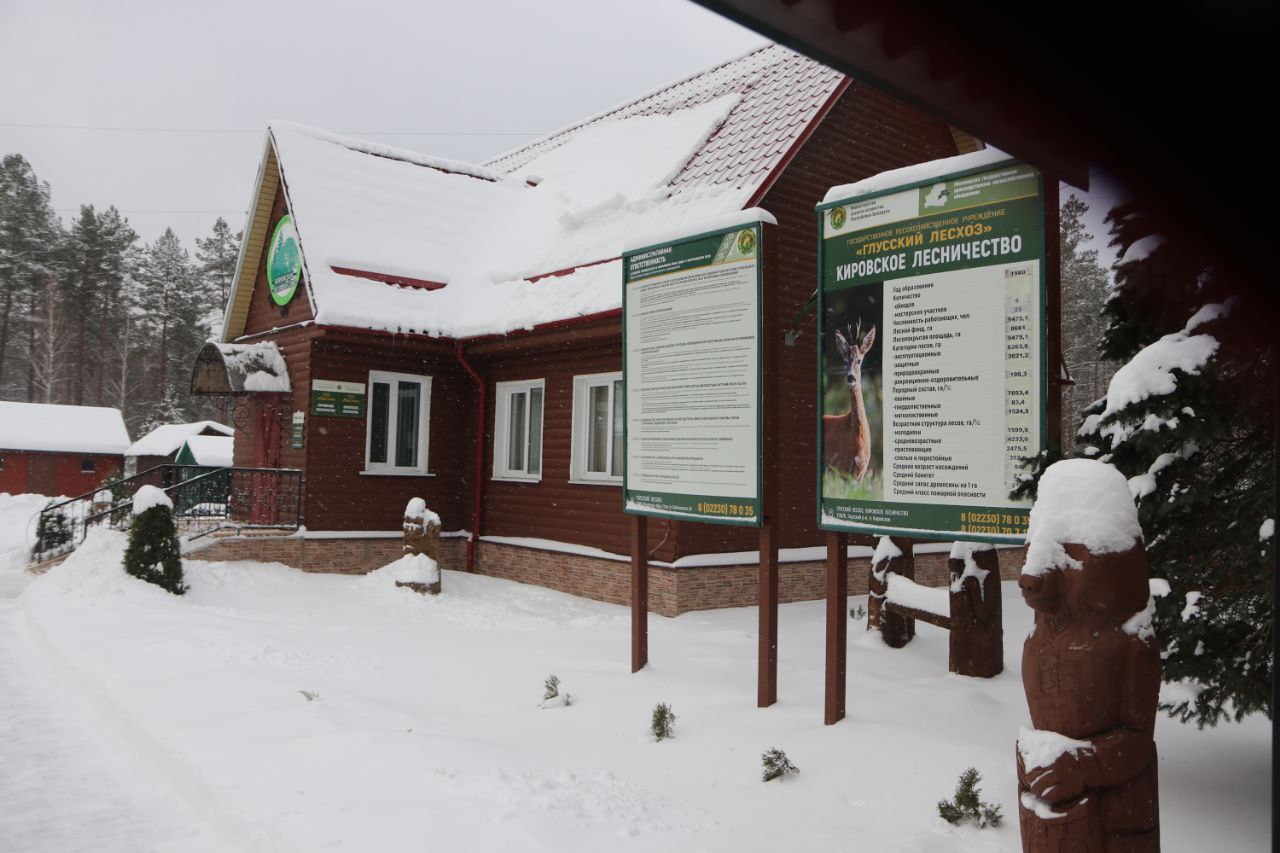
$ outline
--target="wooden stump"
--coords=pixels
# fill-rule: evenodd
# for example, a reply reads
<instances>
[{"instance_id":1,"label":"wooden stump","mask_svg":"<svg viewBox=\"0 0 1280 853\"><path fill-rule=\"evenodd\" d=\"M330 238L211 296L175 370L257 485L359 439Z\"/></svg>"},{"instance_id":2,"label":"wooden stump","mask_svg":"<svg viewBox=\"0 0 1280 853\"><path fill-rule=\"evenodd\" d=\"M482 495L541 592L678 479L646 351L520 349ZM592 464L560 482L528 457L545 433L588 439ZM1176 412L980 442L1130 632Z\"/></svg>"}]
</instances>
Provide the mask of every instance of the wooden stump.
<instances>
[{"instance_id":1,"label":"wooden stump","mask_svg":"<svg viewBox=\"0 0 1280 853\"><path fill-rule=\"evenodd\" d=\"M884 643L893 648L903 648L915 635L915 620L892 611L884 606L888 585L888 574L891 572L914 580L914 559L912 541L893 537L892 542L899 553L887 556L879 547L876 554L882 559L872 559L869 583L868 612L867 630L879 628Z\"/></svg>"},{"instance_id":2,"label":"wooden stump","mask_svg":"<svg viewBox=\"0 0 1280 853\"><path fill-rule=\"evenodd\" d=\"M962 675L990 678L1003 671L1003 647L1002 606L998 552L992 546L958 543L948 564L951 582L950 600L949 671Z\"/></svg>"}]
</instances>

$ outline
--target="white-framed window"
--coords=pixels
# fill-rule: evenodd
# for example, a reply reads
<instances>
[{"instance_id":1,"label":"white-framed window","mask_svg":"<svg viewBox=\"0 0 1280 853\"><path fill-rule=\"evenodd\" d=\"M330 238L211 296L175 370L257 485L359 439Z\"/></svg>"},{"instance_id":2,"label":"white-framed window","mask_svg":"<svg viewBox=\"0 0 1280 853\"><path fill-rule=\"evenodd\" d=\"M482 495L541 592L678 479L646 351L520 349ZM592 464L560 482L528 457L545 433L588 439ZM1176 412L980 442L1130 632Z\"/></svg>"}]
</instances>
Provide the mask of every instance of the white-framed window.
<instances>
[{"instance_id":1,"label":"white-framed window","mask_svg":"<svg viewBox=\"0 0 1280 853\"><path fill-rule=\"evenodd\" d=\"M571 480L592 483L622 483L624 466L623 437L624 403L622 374L618 372L578 376L574 378L572 445L571 456Z\"/></svg>"},{"instance_id":2,"label":"white-framed window","mask_svg":"<svg viewBox=\"0 0 1280 853\"><path fill-rule=\"evenodd\" d=\"M543 422L545 379L496 382L495 431L493 462L493 478L526 481L539 481L541 477Z\"/></svg>"},{"instance_id":3,"label":"white-framed window","mask_svg":"<svg viewBox=\"0 0 1280 853\"><path fill-rule=\"evenodd\" d=\"M427 459L431 377L370 370L367 390L365 471L369 473L417 475L427 474Z\"/></svg>"}]
</instances>

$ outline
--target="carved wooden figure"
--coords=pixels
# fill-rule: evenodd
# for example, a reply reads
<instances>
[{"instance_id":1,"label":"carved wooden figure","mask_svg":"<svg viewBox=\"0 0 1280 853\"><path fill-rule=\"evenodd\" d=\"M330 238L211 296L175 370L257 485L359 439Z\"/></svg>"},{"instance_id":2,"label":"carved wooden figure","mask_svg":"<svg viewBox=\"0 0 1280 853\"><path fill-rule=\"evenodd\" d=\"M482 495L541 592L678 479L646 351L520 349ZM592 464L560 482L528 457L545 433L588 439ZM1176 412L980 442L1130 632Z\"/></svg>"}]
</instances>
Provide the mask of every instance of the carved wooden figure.
<instances>
[{"instance_id":1,"label":"carved wooden figure","mask_svg":"<svg viewBox=\"0 0 1280 853\"><path fill-rule=\"evenodd\" d=\"M949 670L957 674L976 677L993 677L1003 671L1003 645L1002 608L998 554L993 546L973 543L956 543L948 563L951 583L950 594Z\"/></svg>"},{"instance_id":2,"label":"carved wooden figure","mask_svg":"<svg viewBox=\"0 0 1280 853\"><path fill-rule=\"evenodd\" d=\"M419 498L415 498L407 505L403 521L404 543L403 550L405 555L427 555L436 565L436 580L429 584L407 581L403 582L397 581L397 586L407 586L420 593L439 594L442 590L438 567L440 561L441 539L441 528L439 516L428 510L424 501Z\"/></svg>"},{"instance_id":3,"label":"carved wooden figure","mask_svg":"<svg viewBox=\"0 0 1280 853\"><path fill-rule=\"evenodd\" d=\"M1081 567L1052 568L1040 574L1023 574L1020 583L1026 603L1036 610L1034 628L1024 644L1022 676L1034 730L1021 732L1018 745L1019 811L1024 851L1055 853L1146 853L1159 850L1156 749L1153 734L1160 680L1160 656L1150 622L1148 573L1144 548L1140 540L1126 551L1094 554L1080 544L1064 544L1065 554Z\"/></svg>"}]
</instances>

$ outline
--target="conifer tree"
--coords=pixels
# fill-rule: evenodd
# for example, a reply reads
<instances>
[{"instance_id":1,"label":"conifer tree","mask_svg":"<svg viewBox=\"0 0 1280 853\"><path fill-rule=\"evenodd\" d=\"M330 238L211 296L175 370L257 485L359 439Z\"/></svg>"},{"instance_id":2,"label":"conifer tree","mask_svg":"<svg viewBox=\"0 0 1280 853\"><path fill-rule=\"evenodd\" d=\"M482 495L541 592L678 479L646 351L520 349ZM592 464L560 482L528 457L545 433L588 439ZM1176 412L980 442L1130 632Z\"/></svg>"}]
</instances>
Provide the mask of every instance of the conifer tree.
<instances>
[{"instance_id":1,"label":"conifer tree","mask_svg":"<svg viewBox=\"0 0 1280 853\"><path fill-rule=\"evenodd\" d=\"M940 817L952 824L972 823L980 828L997 827L1002 823L1001 806L981 801L981 790L976 784L981 781L981 775L976 768L971 767L962 772L959 778L953 800L938 801L937 807Z\"/></svg>"},{"instance_id":2,"label":"conifer tree","mask_svg":"<svg viewBox=\"0 0 1280 853\"><path fill-rule=\"evenodd\" d=\"M96 344L93 350L95 385L93 398L96 405L117 405L112 392L116 378L116 367L112 353L132 319L129 313L132 309L128 296L128 290L135 274L140 252L137 234L116 208L111 206L97 216L101 250L98 274L98 291L95 296L98 334ZM125 336L124 345L129 345Z\"/></svg>"},{"instance_id":3,"label":"conifer tree","mask_svg":"<svg viewBox=\"0 0 1280 853\"><path fill-rule=\"evenodd\" d=\"M197 238L196 262L203 280L207 303L210 309L209 325L214 333L219 328L235 272L242 232L232 233L228 224L224 218L220 217L215 221L210 237Z\"/></svg>"},{"instance_id":4,"label":"conifer tree","mask_svg":"<svg viewBox=\"0 0 1280 853\"><path fill-rule=\"evenodd\" d=\"M30 339L30 320L33 308L38 304L41 287L58 266L58 255L62 240L62 229L51 206L49 184L38 179L30 163L21 154L9 154L0 159L0 393L10 399L17 399L26 373L20 342Z\"/></svg>"},{"instance_id":5,"label":"conifer tree","mask_svg":"<svg viewBox=\"0 0 1280 853\"><path fill-rule=\"evenodd\" d=\"M1167 578L1173 593L1156 601L1156 630L1162 649L1164 679L1191 687L1164 707L1175 717L1204 726L1256 712L1271 714L1274 532L1276 426L1275 343L1256 323L1259 307L1249 302L1234 279L1187 241L1163 240L1153 220L1135 205L1121 205L1108 216L1113 241L1122 256L1115 266L1116 291L1106 304L1107 326L1101 356L1125 362L1111 382L1106 396L1091 406L1080 433L1085 455L1100 456L1129 477L1143 529L1152 576Z\"/></svg>"},{"instance_id":6,"label":"conifer tree","mask_svg":"<svg viewBox=\"0 0 1280 853\"><path fill-rule=\"evenodd\" d=\"M139 496L135 496L135 506L129 533L128 543L123 560L125 570L128 574L156 585L176 595L182 595L186 590L179 544L172 514L171 503L157 487L143 486L139 494L145 489L159 494L159 500L149 501L150 505L145 507L139 505Z\"/></svg>"},{"instance_id":7,"label":"conifer tree","mask_svg":"<svg viewBox=\"0 0 1280 853\"><path fill-rule=\"evenodd\" d=\"M171 228L167 228L163 234L147 248L140 276L140 295L144 312L142 317L153 348L151 358L154 380L154 402L165 404L165 393L171 393L172 401L178 405L186 398L185 388L178 390L189 371L189 358L193 353L192 339L203 341L203 335L197 325L200 308L195 277L189 254Z\"/></svg>"},{"instance_id":8,"label":"conifer tree","mask_svg":"<svg viewBox=\"0 0 1280 853\"><path fill-rule=\"evenodd\" d=\"M1061 205L1059 235L1062 296L1062 336L1064 361L1075 383L1063 397L1063 433L1070 436L1078 425L1081 411L1102 394L1117 364L1101 357L1099 350L1105 330L1104 306L1110 291L1108 272L1098 260L1098 251L1086 247L1093 239L1083 220L1090 207L1076 195L1071 193Z\"/></svg>"}]
</instances>

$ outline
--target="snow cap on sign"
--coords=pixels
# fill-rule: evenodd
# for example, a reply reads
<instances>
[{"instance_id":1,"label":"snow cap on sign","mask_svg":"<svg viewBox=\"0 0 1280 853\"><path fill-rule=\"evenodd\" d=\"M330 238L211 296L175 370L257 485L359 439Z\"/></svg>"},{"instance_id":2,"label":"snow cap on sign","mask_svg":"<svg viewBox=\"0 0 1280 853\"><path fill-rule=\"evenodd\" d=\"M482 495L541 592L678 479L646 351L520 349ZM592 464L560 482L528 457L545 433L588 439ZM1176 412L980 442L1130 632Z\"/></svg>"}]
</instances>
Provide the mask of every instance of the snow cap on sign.
<instances>
[{"instance_id":1,"label":"snow cap on sign","mask_svg":"<svg viewBox=\"0 0 1280 853\"><path fill-rule=\"evenodd\" d=\"M914 184L950 174L976 169L1010 160L1010 155L992 146L982 150L887 171L855 182L831 187L824 196L823 203L837 202L854 197Z\"/></svg>"}]
</instances>

